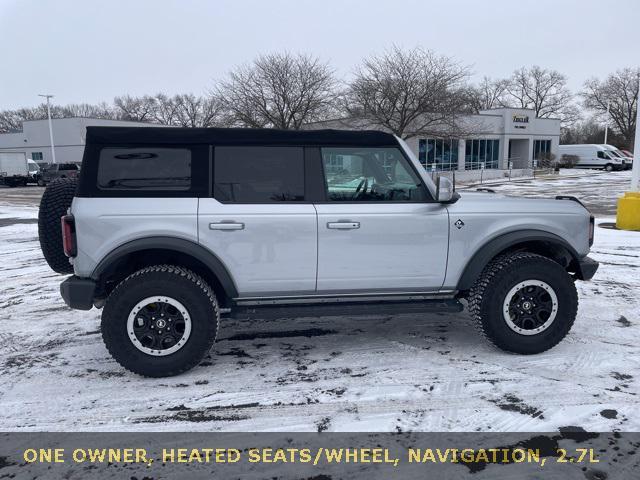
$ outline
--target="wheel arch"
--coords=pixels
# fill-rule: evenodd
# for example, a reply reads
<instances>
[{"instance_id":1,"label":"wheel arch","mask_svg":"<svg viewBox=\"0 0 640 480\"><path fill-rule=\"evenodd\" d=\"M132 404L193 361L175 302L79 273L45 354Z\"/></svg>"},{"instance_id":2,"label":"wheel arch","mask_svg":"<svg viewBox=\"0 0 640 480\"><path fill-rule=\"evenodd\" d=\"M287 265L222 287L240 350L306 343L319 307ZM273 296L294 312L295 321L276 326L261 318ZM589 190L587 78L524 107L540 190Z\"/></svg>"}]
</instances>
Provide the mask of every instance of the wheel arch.
<instances>
[{"instance_id":1,"label":"wheel arch","mask_svg":"<svg viewBox=\"0 0 640 480\"><path fill-rule=\"evenodd\" d=\"M525 251L538 254L556 261L568 271L577 272L577 266L580 256L576 250L567 242L557 235L541 230L522 230L504 234L490 240L478 249L467 263L459 280L456 289L460 291L466 291L470 289L488 263L499 255L513 251Z\"/></svg>"},{"instance_id":2,"label":"wheel arch","mask_svg":"<svg viewBox=\"0 0 640 480\"><path fill-rule=\"evenodd\" d=\"M135 271L156 264L170 264L187 268L199 275L206 280L214 291L220 303L225 305L231 299L238 296L237 287L224 263L213 253L201 245L189 240L174 237L159 236L134 240L119 246L106 255L93 270L91 277L97 282L98 292L105 296L122 280Z\"/></svg>"}]
</instances>

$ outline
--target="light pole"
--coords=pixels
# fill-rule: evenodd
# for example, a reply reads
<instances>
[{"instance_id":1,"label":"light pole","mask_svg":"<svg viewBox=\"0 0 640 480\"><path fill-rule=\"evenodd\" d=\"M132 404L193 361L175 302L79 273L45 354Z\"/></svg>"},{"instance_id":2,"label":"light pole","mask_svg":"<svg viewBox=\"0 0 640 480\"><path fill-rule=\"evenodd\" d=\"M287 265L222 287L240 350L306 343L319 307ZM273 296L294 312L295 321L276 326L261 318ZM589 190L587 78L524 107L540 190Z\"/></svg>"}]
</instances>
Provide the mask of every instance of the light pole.
<instances>
[{"instance_id":1,"label":"light pole","mask_svg":"<svg viewBox=\"0 0 640 480\"><path fill-rule=\"evenodd\" d=\"M636 114L636 123L634 144L633 161L632 167L631 192L636 192L640 193L640 122L638 121L640 117L640 108L638 108Z\"/></svg>"},{"instance_id":2,"label":"light pole","mask_svg":"<svg viewBox=\"0 0 640 480\"><path fill-rule=\"evenodd\" d=\"M638 108L636 114L636 122L632 170L631 187L629 192L626 192L625 196L618 199L616 225L619 229L640 231L640 122L638 121L640 112L640 108Z\"/></svg>"},{"instance_id":3,"label":"light pole","mask_svg":"<svg viewBox=\"0 0 640 480\"><path fill-rule=\"evenodd\" d=\"M607 144L608 134L608 129L610 110L610 101L607 102L607 107L605 125L604 140L604 144Z\"/></svg>"},{"instance_id":4,"label":"light pole","mask_svg":"<svg viewBox=\"0 0 640 480\"><path fill-rule=\"evenodd\" d=\"M52 122L50 108L50 99L54 97L54 95L46 94L39 94L38 96L46 98L47 104L48 123L49 129L52 158L52 163L55 164L56 162L54 143L53 135Z\"/></svg>"}]
</instances>

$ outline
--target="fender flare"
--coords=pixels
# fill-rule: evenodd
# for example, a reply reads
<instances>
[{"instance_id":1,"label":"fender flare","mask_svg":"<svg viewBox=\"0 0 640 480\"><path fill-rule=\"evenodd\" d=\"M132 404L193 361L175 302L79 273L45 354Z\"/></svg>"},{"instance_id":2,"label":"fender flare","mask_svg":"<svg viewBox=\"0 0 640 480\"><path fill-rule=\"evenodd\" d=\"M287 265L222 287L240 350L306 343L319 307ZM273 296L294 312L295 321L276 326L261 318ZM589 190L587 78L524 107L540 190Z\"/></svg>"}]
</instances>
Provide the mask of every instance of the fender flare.
<instances>
[{"instance_id":1,"label":"fender flare","mask_svg":"<svg viewBox=\"0 0 640 480\"><path fill-rule=\"evenodd\" d=\"M125 256L133 253L152 249L169 250L192 257L204 264L216 277L219 281L226 294L231 298L236 298L238 294L237 288L233 279L228 270L221 260L213 253L201 245L188 240L175 237L156 236L134 240L130 241L119 246L106 255L93 270L91 278L98 281L103 273L112 265Z\"/></svg>"},{"instance_id":2,"label":"fender flare","mask_svg":"<svg viewBox=\"0 0 640 480\"><path fill-rule=\"evenodd\" d=\"M541 230L520 230L501 235L488 241L476 251L466 265L456 287L457 290L469 290L488 263L500 253L516 245L531 242L543 242L554 246L563 248L572 258L572 260L578 261L580 256L576 250L565 240L559 236L552 233Z\"/></svg>"}]
</instances>

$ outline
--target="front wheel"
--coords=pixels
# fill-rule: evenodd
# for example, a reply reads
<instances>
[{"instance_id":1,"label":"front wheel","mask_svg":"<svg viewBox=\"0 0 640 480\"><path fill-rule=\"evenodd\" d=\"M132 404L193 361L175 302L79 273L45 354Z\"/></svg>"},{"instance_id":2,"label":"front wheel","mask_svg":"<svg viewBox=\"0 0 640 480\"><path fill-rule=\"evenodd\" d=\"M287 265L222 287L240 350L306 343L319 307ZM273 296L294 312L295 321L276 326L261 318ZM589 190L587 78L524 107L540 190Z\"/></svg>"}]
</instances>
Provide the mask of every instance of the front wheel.
<instances>
[{"instance_id":1,"label":"front wheel","mask_svg":"<svg viewBox=\"0 0 640 480\"><path fill-rule=\"evenodd\" d=\"M548 350L557 344L567 335L577 315L578 299L577 292L573 280L563 267L556 262L543 256L524 252L518 252L501 256L492 261L484 270L469 293L469 309L479 330L491 343L506 351L523 354L535 354Z\"/></svg>"},{"instance_id":2,"label":"front wheel","mask_svg":"<svg viewBox=\"0 0 640 480\"><path fill-rule=\"evenodd\" d=\"M612 172L614 168L612 164L607 164L605 167L605 171L610 172Z\"/></svg>"},{"instance_id":3,"label":"front wheel","mask_svg":"<svg viewBox=\"0 0 640 480\"><path fill-rule=\"evenodd\" d=\"M218 330L219 312L215 295L208 284L201 278L189 270L177 266L159 265L139 270L122 281L107 298L102 316L101 329L104 343L116 361L126 369L143 376L158 377L177 375L195 367L212 347Z\"/></svg>"}]
</instances>

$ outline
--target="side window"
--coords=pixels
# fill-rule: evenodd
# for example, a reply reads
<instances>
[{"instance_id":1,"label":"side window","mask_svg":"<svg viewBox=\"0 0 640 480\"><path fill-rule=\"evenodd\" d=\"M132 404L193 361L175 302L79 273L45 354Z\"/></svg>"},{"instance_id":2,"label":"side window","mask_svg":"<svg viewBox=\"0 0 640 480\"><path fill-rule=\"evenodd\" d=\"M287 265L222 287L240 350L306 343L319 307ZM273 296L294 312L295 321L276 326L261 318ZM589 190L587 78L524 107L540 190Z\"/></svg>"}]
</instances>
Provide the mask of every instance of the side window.
<instances>
[{"instance_id":1,"label":"side window","mask_svg":"<svg viewBox=\"0 0 640 480\"><path fill-rule=\"evenodd\" d=\"M598 151L597 153L597 157L601 159L609 159L609 156L603 151Z\"/></svg>"},{"instance_id":2,"label":"side window","mask_svg":"<svg viewBox=\"0 0 640 480\"><path fill-rule=\"evenodd\" d=\"M189 149L181 148L164 148L103 148L100 153L97 178L98 188L105 190L163 190L182 191L189 190L191 186L191 153Z\"/></svg>"},{"instance_id":3,"label":"side window","mask_svg":"<svg viewBox=\"0 0 640 480\"><path fill-rule=\"evenodd\" d=\"M304 156L302 147L244 147L224 146L215 148L214 157L214 198L222 202L237 203L254 203L297 202L305 200L304 181Z\"/></svg>"},{"instance_id":4,"label":"side window","mask_svg":"<svg viewBox=\"0 0 640 480\"><path fill-rule=\"evenodd\" d=\"M418 176L398 148L322 148L322 160L326 182L328 201L352 201L421 202L427 200L424 186Z\"/></svg>"}]
</instances>

